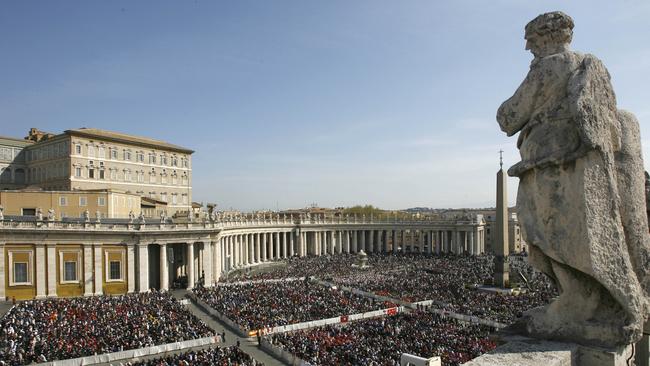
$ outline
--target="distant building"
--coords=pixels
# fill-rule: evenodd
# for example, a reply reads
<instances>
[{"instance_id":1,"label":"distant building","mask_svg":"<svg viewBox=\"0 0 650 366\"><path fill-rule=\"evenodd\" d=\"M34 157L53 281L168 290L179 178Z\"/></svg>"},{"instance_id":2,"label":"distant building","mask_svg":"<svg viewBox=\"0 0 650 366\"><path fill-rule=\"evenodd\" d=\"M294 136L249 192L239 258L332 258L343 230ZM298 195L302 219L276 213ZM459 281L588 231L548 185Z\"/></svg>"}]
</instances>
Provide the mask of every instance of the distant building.
<instances>
[{"instance_id":1,"label":"distant building","mask_svg":"<svg viewBox=\"0 0 650 366\"><path fill-rule=\"evenodd\" d=\"M83 128L67 130L57 135L46 133L32 128L25 140L0 137L0 168L2 172L0 176L0 189L21 189L33 187L49 191L115 190L148 198L166 203L167 216L182 211L186 212L191 210L192 187L191 150L162 141L92 128ZM140 213L139 207L133 211Z\"/></svg>"},{"instance_id":2,"label":"distant building","mask_svg":"<svg viewBox=\"0 0 650 366\"><path fill-rule=\"evenodd\" d=\"M23 140L0 136L0 189L14 189L26 187L26 177L27 165L26 165L24 149L33 144L33 141Z\"/></svg>"}]
</instances>

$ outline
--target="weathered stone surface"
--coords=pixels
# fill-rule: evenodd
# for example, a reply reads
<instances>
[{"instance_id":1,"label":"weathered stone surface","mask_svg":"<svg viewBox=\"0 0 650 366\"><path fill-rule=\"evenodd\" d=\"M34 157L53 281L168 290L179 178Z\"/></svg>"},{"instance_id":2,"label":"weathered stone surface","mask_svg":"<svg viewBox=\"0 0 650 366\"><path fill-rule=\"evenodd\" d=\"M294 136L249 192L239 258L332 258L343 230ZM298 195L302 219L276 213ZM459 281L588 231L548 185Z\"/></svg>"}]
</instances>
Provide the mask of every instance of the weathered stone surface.
<instances>
[{"instance_id":1,"label":"weathered stone surface","mask_svg":"<svg viewBox=\"0 0 650 366\"><path fill-rule=\"evenodd\" d=\"M503 103L497 114L497 119L503 131L511 136L519 132L518 143L522 160L509 169L509 174L520 178L517 205L524 238L529 245L531 263L554 280L560 290L560 297L546 307L534 309L526 313L519 324L523 332L537 337L610 347L629 344L638 340L647 314L648 275L650 239L647 229L643 169L638 123L632 114L616 109L616 101L609 74L601 61L592 55L585 55L569 50L573 25L571 18L560 12L542 14L526 26L527 48L535 55L527 77L512 97Z\"/></svg>"},{"instance_id":2,"label":"weathered stone surface","mask_svg":"<svg viewBox=\"0 0 650 366\"><path fill-rule=\"evenodd\" d=\"M564 343L532 339L523 337L506 336L507 342L496 349L462 365L465 366L510 366L514 365L521 366L628 366L628 360L632 365L634 361L634 351L632 346L621 346L614 349L607 349L581 346L574 343Z\"/></svg>"}]
</instances>

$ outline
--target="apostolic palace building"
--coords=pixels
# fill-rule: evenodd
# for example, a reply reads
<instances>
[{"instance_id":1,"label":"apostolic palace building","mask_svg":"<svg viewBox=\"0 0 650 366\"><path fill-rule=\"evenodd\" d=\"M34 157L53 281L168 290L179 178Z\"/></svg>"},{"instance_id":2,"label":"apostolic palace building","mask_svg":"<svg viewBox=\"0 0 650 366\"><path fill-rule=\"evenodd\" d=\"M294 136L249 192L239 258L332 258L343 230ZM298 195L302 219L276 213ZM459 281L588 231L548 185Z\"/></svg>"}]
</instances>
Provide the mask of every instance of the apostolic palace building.
<instances>
[{"instance_id":1,"label":"apostolic palace building","mask_svg":"<svg viewBox=\"0 0 650 366\"><path fill-rule=\"evenodd\" d=\"M156 140L89 128L79 128L54 135L32 129L24 140L0 137L0 233L0 298L18 299L143 292L150 288L168 289L172 286L192 287L200 278L208 287L229 271L280 258L336 253L416 251L426 253L448 252L477 254L486 252L486 220L479 214L450 219L422 219L402 220L356 216L312 216L308 214L262 214L236 215L213 212L195 216L192 212L191 160L192 150Z\"/></svg>"}]
</instances>

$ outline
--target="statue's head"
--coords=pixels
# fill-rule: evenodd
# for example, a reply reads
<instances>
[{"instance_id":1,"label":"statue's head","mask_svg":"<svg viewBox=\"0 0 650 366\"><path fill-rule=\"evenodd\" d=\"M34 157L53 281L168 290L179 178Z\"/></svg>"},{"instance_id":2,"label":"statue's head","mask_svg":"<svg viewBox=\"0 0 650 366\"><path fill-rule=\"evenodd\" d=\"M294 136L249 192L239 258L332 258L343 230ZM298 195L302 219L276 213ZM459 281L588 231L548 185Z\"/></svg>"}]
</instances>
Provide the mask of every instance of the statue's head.
<instances>
[{"instance_id":1,"label":"statue's head","mask_svg":"<svg viewBox=\"0 0 650 366\"><path fill-rule=\"evenodd\" d=\"M542 57L565 51L572 39L574 23L571 17L560 11L545 13L540 15L528 23L525 28L526 49L531 51L537 57Z\"/></svg>"}]
</instances>

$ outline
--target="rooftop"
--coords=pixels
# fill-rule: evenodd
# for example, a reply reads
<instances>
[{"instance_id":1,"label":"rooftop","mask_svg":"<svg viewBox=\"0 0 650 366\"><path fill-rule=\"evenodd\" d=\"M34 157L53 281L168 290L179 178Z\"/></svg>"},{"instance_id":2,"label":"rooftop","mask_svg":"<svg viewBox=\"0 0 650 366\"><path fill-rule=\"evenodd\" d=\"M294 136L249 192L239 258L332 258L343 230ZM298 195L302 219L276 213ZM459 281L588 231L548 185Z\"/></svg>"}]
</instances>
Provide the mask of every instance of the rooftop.
<instances>
[{"instance_id":1,"label":"rooftop","mask_svg":"<svg viewBox=\"0 0 650 366\"><path fill-rule=\"evenodd\" d=\"M65 134L87 137L91 137L104 139L108 139L114 141L135 144L148 147L161 148L184 153L192 154L195 151L163 141L144 137L109 131L93 128L84 128L74 129L64 131Z\"/></svg>"}]
</instances>

